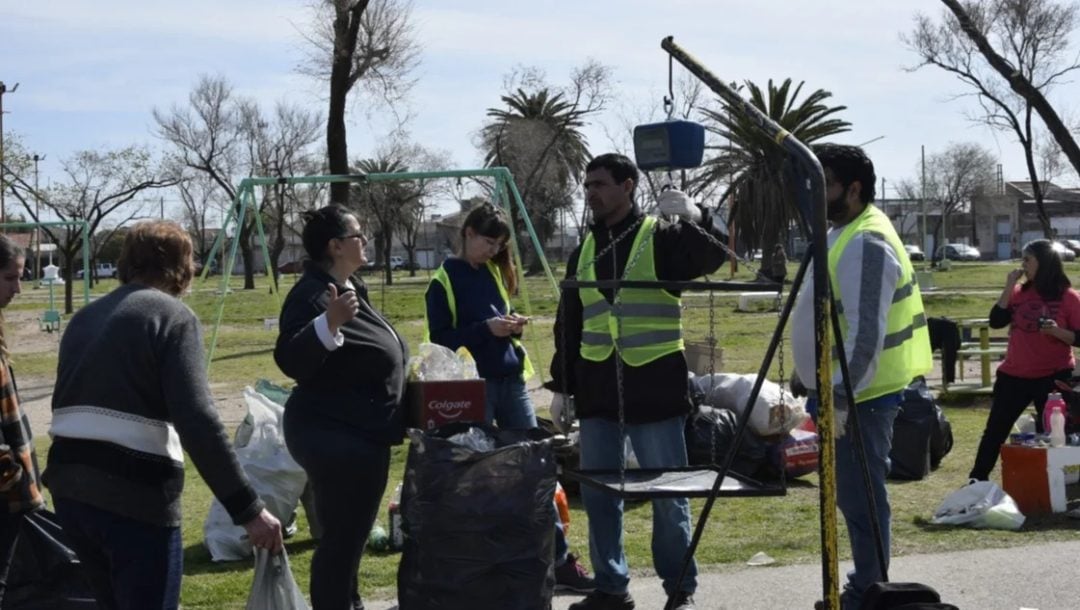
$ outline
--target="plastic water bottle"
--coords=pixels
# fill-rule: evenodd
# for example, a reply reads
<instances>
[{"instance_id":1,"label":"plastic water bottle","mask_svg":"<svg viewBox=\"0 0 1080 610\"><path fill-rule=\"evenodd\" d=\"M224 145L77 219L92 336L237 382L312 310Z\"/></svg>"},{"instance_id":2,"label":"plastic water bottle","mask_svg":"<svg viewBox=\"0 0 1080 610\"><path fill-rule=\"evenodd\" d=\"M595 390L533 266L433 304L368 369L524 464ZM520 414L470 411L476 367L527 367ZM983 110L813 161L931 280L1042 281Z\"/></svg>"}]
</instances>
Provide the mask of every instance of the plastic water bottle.
<instances>
[{"instance_id":1,"label":"plastic water bottle","mask_svg":"<svg viewBox=\"0 0 1080 610\"><path fill-rule=\"evenodd\" d=\"M402 483L399 483L395 489L388 506L389 528L389 547L393 550L401 550L404 545L404 536L402 524L402 517L400 509L400 504L402 492Z\"/></svg>"},{"instance_id":2,"label":"plastic water bottle","mask_svg":"<svg viewBox=\"0 0 1080 610\"><path fill-rule=\"evenodd\" d=\"M1050 434L1052 430L1052 424L1051 417L1054 412L1060 410L1063 418L1062 425L1062 434L1064 425L1064 414L1067 413L1067 406L1060 393L1056 392L1049 393L1043 409L1043 434Z\"/></svg>"},{"instance_id":3,"label":"plastic water bottle","mask_svg":"<svg viewBox=\"0 0 1080 610\"><path fill-rule=\"evenodd\" d=\"M1058 407L1056 406L1053 411L1050 418L1050 443L1051 447L1063 447L1066 441L1065 432L1065 419L1063 406Z\"/></svg>"}]
</instances>

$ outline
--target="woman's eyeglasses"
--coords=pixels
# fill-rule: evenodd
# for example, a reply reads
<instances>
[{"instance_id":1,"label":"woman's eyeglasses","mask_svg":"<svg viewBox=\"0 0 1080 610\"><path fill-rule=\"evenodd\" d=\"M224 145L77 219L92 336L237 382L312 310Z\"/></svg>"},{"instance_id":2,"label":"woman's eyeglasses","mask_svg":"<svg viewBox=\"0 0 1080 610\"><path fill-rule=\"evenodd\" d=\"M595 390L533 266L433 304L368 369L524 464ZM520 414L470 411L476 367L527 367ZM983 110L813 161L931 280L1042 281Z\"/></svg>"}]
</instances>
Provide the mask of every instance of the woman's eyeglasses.
<instances>
[{"instance_id":1,"label":"woman's eyeglasses","mask_svg":"<svg viewBox=\"0 0 1080 610\"><path fill-rule=\"evenodd\" d=\"M355 238L360 240L365 243L367 243L368 239L366 235L362 233L352 233L354 234L349 234L341 236L337 239L346 240Z\"/></svg>"}]
</instances>

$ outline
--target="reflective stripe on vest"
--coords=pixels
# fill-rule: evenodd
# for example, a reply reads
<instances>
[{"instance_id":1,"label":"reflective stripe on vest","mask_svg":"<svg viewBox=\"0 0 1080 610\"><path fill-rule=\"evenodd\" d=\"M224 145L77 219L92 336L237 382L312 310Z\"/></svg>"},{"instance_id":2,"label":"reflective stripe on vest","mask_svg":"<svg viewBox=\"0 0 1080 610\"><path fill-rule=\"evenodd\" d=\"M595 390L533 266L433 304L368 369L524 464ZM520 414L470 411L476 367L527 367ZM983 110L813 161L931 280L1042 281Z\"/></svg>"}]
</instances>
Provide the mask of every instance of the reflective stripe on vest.
<instances>
[{"instance_id":1,"label":"reflective stripe on vest","mask_svg":"<svg viewBox=\"0 0 1080 610\"><path fill-rule=\"evenodd\" d=\"M582 305L583 327L581 343L581 355L584 359L597 362L605 360L617 349L623 361L632 366L639 366L683 349L680 298L663 289L621 288L616 304L609 303L598 288L581 288L578 293ZM656 281L654 250L651 242L656 226L656 218L645 217L635 236L630 252L630 260L636 259L635 266L625 269L622 280ZM590 231L582 245L578 261L594 261L596 243ZM580 270L578 274L579 281L596 281L595 264Z\"/></svg>"},{"instance_id":2,"label":"reflective stripe on vest","mask_svg":"<svg viewBox=\"0 0 1080 610\"><path fill-rule=\"evenodd\" d=\"M914 271L903 245L889 219L872 204L868 204L863 213L844 228L828 253L829 272L833 294L840 295L837 277L838 265L842 252L857 233L874 233L883 238L893 250L901 265L901 274L897 282L891 299L882 351L879 356L875 374L869 385L855 395L857 403L900 391L909 385L912 379L931 370L932 360L927 323L920 292L914 277ZM847 330L846 318L840 317L841 331L846 334Z\"/></svg>"},{"instance_id":3,"label":"reflective stripe on vest","mask_svg":"<svg viewBox=\"0 0 1080 610\"><path fill-rule=\"evenodd\" d=\"M446 296L449 310L451 314L451 321L452 327L457 328L456 298L452 287L450 277L441 265L432 276L431 282L438 282L442 287ZM510 312L510 300L502 279L502 275L497 265L488 260L486 267L491 274L503 301L503 310ZM523 360L523 379L528 380L534 375L535 371L534 367L523 344L515 337L510 337L511 343L521 355ZM430 342L430 329L425 310L425 320L423 342Z\"/></svg>"}]
</instances>

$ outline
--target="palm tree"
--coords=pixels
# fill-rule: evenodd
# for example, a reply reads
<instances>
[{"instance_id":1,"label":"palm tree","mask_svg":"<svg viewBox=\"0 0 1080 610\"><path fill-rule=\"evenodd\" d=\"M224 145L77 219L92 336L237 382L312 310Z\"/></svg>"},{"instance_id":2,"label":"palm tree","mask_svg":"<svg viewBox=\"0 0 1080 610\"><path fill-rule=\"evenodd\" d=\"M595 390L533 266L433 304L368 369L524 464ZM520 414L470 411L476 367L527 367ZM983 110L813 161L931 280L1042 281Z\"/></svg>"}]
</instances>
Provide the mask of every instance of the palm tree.
<instances>
[{"instance_id":1,"label":"palm tree","mask_svg":"<svg viewBox=\"0 0 1080 610\"><path fill-rule=\"evenodd\" d=\"M384 265L385 282L389 285L393 283L392 271L389 264L394 232L411 206L416 205L420 196L418 186L411 182L378 182L353 185L350 203L357 211L362 224L366 225L373 235L377 257ZM385 174L407 172L409 169L404 160L387 155L376 158L362 159L355 164L355 171L362 174Z\"/></svg>"},{"instance_id":2,"label":"palm tree","mask_svg":"<svg viewBox=\"0 0 1080 610\"><path fill-rule=\"evenodd\" d=\"M796 216L793 189L788 179L786 155L774 142L755 127L755 123L741 112L729 112L726 104L718 110L703 109L707 129L729 143L716 148L717 154L706 161L703 180L729 182L724 198L734 194L730 216L736 235L746 249L761 249L763 254L762 267L770 268L772 252L776 243L787 244L791 226ZM849 122L833 117L846 106L826 106L825 101L833 95L819 88L799 103L798 96L805 82L800 82L792 91L792 80L788 77L777 87L770 78L767 88L767 97L757 85L749 81L745 82L752 104L805 144L851 130Z\"/></svg>"},{"instance_id":3,"label":"palm tree","mask_svg":"<svg viewBox=\"0 0 1080 610\"><path fill-rule=\"evenodd\" d=\"M542 245L553 232L558 211L571 206L573 190L580 181L582 172L590 157L585 136L581 132L585 117L594 110L579 107L577 102L566 99L563 93L553 93L547 87L531 93L519 88L513 94L500 97L508 108L489 108L486 113L490 120L481 130L481 144L487 166L507 166L515 177L523 200L529 211L530 220ZM538 255L531 258L529 272L540 270ZM516 227L522 225L521 219L515 218Z\"/></svg>"}]
</instances>

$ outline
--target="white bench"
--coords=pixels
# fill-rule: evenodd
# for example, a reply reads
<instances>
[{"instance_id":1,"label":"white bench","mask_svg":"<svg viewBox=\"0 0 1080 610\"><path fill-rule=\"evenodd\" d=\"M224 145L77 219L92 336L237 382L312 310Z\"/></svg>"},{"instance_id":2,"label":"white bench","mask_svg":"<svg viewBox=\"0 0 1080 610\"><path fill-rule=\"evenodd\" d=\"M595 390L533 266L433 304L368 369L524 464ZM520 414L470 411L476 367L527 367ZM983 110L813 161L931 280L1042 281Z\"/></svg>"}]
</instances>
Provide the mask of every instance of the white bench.
<instances>
[{"instance_id":1,"label":"white bench","mask_svg":"<svg viewBox=\"0 0 1080 610\"><path fill-rule=\"evenodd\" d=\"M749 292L745 293L739 293L737 301L737 311L750 312L759 312L776 311L778 308L778 293L774 292Z\"/></svg>"},{"instance_id":2,"label":"white bench","mask_svg":"<svg viewBox=\"0 0 1080 610\"><path fill-rule=\"evenodd\" d=\"M264 318L263 321L264 326L264 330L268 331L273 330L277 328L279 323L279 318Z\"/></svg>"}]
</instances>

